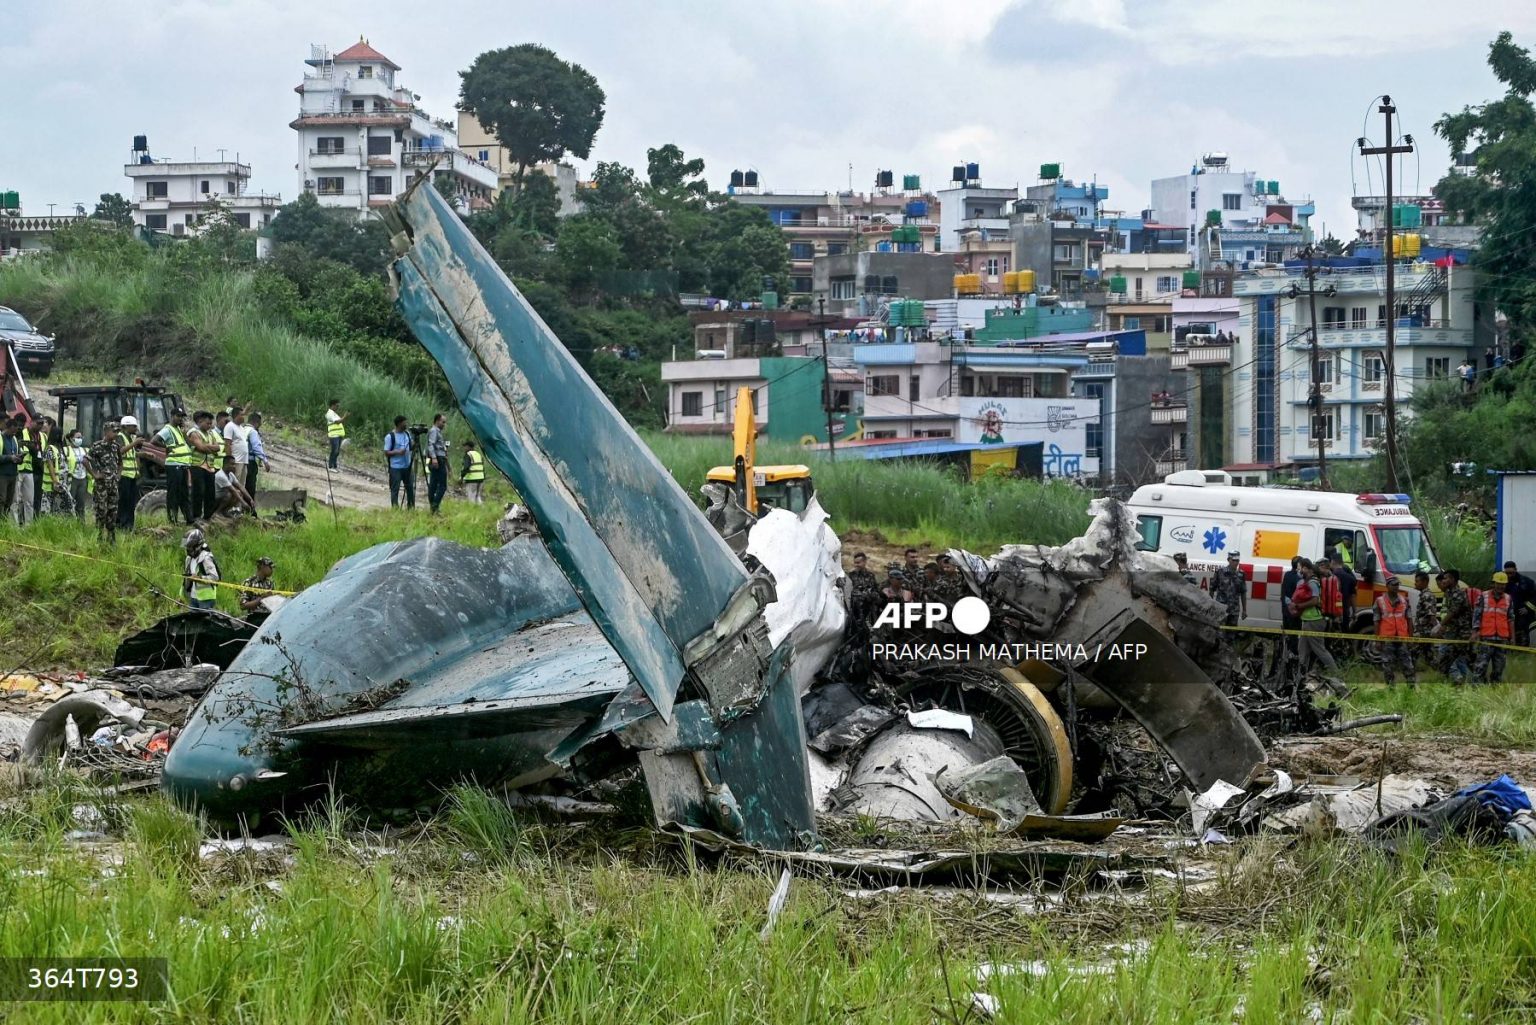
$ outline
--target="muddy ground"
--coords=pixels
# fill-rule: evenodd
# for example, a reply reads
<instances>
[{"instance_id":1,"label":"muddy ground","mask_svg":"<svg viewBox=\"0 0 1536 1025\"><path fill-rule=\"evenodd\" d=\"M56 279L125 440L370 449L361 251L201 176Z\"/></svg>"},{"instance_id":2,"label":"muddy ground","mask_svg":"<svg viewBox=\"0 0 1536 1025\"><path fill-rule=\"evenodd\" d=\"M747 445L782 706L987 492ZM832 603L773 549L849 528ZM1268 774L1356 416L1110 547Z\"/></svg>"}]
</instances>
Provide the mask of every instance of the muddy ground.
<instances>
[{"instance_id":1,"label":"muddy ground","mask_svg":"<svg viewBox=\"0 0 1536 1025\"><path fill-rule=\"evenodd\" d=\"M1291 737L1278 740L1270 748L1270 764L1289 772L1354 775L1374 780L1393 773L1418 777L1448 789L1485 781L1506 773L1521 781L1536 780L1536 751L1514 748L1481 746L1451 737L1394 738L1366 735L1329 737Z\"/></svg>"}]
</instances>

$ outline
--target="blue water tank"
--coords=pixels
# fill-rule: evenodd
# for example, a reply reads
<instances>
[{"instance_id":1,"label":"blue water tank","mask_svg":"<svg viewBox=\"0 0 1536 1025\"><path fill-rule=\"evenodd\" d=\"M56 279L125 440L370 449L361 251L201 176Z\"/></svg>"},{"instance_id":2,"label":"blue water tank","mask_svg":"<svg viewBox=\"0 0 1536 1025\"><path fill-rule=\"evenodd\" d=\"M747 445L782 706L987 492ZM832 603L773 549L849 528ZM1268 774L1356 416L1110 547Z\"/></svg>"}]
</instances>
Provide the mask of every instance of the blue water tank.
<instances>
[{"instance_id":1,"label":"blue water tank","mask_svg":"<svg viewBox=\"0 0 1536 1025\"><path fill-rule=\"evenodd\" d=\"M905 207L905 214L909 217L923 217L927 215L928 209L928 204L922 200L914 200L908 202Z\"/></svg>"},{"instance_id":2,"label":"blue water tank","mask_svg":"<svg viewBox=\"0 0 1536 1025\"><path fill-rule=\"evenodd\" d=\"M884 241L877 243L876 251L883 252L889 252L893 250L892 243Z\"/></svg>"},{"instance_id":3,"label":"blue water tank","mask_svg":"<svg viewBox=\"0 0 1536 1025\"><path fill-rule=\"evenodd\" d=\"M973 180L978 180L980 176L978 163L968 163L965 165L966 171L966 178L968 181Z\"/></svg>"}]
</instances>

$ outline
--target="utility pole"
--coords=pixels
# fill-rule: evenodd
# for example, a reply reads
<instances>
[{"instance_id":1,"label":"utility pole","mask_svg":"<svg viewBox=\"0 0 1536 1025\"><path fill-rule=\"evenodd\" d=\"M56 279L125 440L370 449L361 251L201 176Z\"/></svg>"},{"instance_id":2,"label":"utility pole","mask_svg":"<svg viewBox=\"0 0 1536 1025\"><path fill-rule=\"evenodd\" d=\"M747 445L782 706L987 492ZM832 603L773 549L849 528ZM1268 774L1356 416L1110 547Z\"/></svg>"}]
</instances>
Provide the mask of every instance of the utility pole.
<instances>
[{"instance_id":1,"label":"utility pole","mask_svg":"<svg viewBox=\"0 0 1536 1025\"><path fill-rule=\"evenodd\" d=\"M1305 274L1308 284L1311 385L1309 389L1307 405L1310 418L1311 433L1316 443L1319 472L1319 488L1324 491L1331 490L1328 475L1326 457L1327 433L1319 427L1327 422L1323 412L1320 347L1320 341L1317 328L1316 283L1318 272L1315 264L1316 252L1314 246L1308 245L1301 253L1307 264ZM1287 294L1294 300L1299 297L1299 290L1293 285ZM1335 295L1338 289L1331 285L1323 293L1330 296Z\"/></svg>"},{"instance_id":2,"label":"utility pole","mask_svg":"<svg viewBox=\"0 0 1536 1025\"><path fill-rule=\"evenodd\" d=\"M1394 236L1393 195L1393 157L1414 151L1412 136L1405 136L1404 145L1394 145L1393 120L1396 109L1389 96L1383 95L1377 110L1384 115L1385 132L1384 146L1368 147L1364 138L1359 139L1359 151L1362 156L1385 155L1385 214L1386 228L1383 249L1387 314L1385 328L1385 400L1384 404L1387 464L1387 491L1399 492L1397 433L1395 410L1395 257L1392 244Z\"/></svg>"},{"instance_id":3,"label":"utility pole","mask_svg":"<svg viewBox=\"0 0 1536 1025\"><path fill-rule=\"evenodd\" d=\"M829 346L826 335L825 298L818 298L818 326L822 344L822 358L824 369L824 381L823 394L828 436L828 460L835 463L835 440L833 410L835 394L830 371Z\"/></svg>"}]
</instances>

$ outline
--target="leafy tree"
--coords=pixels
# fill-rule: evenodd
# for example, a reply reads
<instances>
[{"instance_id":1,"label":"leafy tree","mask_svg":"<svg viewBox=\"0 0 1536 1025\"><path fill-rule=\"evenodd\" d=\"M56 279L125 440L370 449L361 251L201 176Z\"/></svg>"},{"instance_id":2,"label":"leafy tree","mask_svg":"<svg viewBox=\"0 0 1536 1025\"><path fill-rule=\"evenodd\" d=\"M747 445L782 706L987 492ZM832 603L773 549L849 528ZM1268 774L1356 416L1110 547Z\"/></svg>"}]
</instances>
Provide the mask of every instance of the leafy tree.
<instances>
[{"instance_id":1,"label":"leafy tree","mask_svg":"<svg viewBox=\"0 0 1536 1025\"><path fill-rule=\"evenodd\" d=\"M687 161L682 150L674 144L668 143L660 147L647 149L647 179L651 189L660 202L666 205L701 204L709 198L708 182L703 178L705 163L700 157Z\"/></svg>"},{"instance_id":2,"label":"leafy tree","mask_svg":"<svg viewBox=\"0 0 1536 1025\"><path fill-rule=\"evenodd\" d=\"M1483 225L1485 230L1473 265L1486 271L1479 280L1485 296L1507 315L1517 334L1536 324L1536 250L1529 242L1536 229L1536 194L1528 184L1536 179L1536 111L1530 96L1536 89L1536 64L1528 50L1515 44L1511 33L1505 31L1491 44L1488 62L1496 78L1507 87L1501 98L1439 118L1434 130L1446 140L1455 158L1472 155L1475 162L1471 175L1452 170L1435 186L1435 196L1444 202L1448 210Z\"/></svg>"},{"instance_id":3,"label":"leafy tree","mask_svg":"<svg viewBox=\"0 0 1536 1025\"><path fill-rule=\"evenodd\" d=\"M1330 256L1337 256L1344 255L1345 249L1344 244L1336 237L1330 233L1320 243L1320 248L1323 254Z\"/></svg>"},{"instance_id":4,"label":"leafy tree","mask_svg":"<svg viewBox=\"0 0 1536 1025\"><path fill-rule=\"evenodd\" d=\"M92 219L104 221L118 227L129 228L133 227L132 210L132 203L119 193L101 194L99 201L91 215Z\"/></svg>"},{"instance_id":5,"label":"leafy tree","mask_svg":"<svg viewBox=\"0 0 1536 1025\"><path fill-rule=\"evenodd\" d=\"M301 246L315 254L321 254L346 264L361 273L382 275L387 264L389 243L387 228L377 219L361 220L348 211L324 209L312 193L304 192L294 202L284 205L272 222L271 235L280 253L284 246Z\"/></svg>"},{"instance_id":6,"label":"leafy tree","mask_svg":"<svg viewBox=\"0 0 1536 1025\"><path fill-rule=\"evenodd\" d=\"M772 223L766 211L728 201L712 214L710 240L704 248L710 294L743 301L755 298L762 293L764 278L771 278L781 282L787 278L789 270L788 248L782 230Z\"/></svg>"},{"instance_id":7,"label":"leafy tree","mask_svg":"<svg viewBox=\"0 0 1536 1025\"><path fill-rule=\"evenodd\" d=\"M555 259L561 275L572 292L578 294L594 294L601 275L619 268L622 256L622 250L609 225L601 219L588 215L579 215L568 219L562 224L556 242Z\"/></svg>"},{"instance_id":8,"label":"leafy tree","mask_svg":"<svg viewBox=\"0 0 1536 1025\"><path fill-rule=\"evenodd\" d=\"M522 228L546 238L553 238L558 231L561 202L555 181L541 170L526 176L510 200L512 222Z\"/></svg>"},{"instance_id":9,"label":"leafy tree","mask_svg":"<svg viewBox=\"0 0 1536 1025\"><path fill-rule=\"evenodd\" d=\"M557 161L568 153L582 159L588 157L596 134L603 122L605 95L594 77L581 66L564 61L548 48L534 44L523 44L481 53L467 70L461 73L460 108L474 116L494 134L516 164L516 179L520 185L528 168L543 161Z\"/></svg>"}]
</instances>

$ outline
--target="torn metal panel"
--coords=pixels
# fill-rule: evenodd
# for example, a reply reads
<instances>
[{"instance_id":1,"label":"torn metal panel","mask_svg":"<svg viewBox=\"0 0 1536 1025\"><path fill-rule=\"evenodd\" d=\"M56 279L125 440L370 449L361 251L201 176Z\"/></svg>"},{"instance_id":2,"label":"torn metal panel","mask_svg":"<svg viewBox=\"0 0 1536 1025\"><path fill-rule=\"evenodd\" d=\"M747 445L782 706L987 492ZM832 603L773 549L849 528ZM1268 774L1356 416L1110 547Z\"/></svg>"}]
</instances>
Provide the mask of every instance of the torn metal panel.
<instances>
[{"instance_id":1,"label":"torn metal panel","mask_svg":"<svg viewBox=\"0 0 1536 1025\"><path fill-rule=\"evenodd\" d=\"M474 238L457 214L428 185L413 189L386 213L401 252L393 267L402 315L443 369L489 461L509 476L533 512L553 555L599 625L664 716L668 715L684 676L683 647L710 628L747 576L726 544Z\"/></svg>"},{"instance_id":2,"label":"torn metal panel","mask_svg":"<svg viewBox=\"0 0 1536 1025\"><path fill-rule=\"evenodd\" d=\"M1006 833L1018 828L1027 817L1040 814L1042 810L1032 793L1027 775L1010 759L1004 755L979 764L955 768L946 767L935 776L935 783L946 800L957 809L992 823L998 832Z\"/></svg>"},{"instance_id":3,"label":"torn metal panel","mask_svg":"<svg viewBox=\"0 0 1536 1025\"><path fill-rule=\"evenodd\" d=\"M264 611L239 620L211 610L199 610L169 616L124 639L116 649L113 665L138 667L151 672L201 664L211 664L226 669L255 633L257 627L268 615Z\"/></svg>"}]
</instances>

